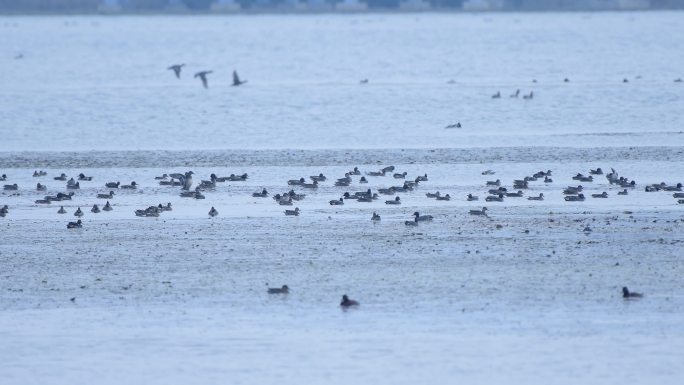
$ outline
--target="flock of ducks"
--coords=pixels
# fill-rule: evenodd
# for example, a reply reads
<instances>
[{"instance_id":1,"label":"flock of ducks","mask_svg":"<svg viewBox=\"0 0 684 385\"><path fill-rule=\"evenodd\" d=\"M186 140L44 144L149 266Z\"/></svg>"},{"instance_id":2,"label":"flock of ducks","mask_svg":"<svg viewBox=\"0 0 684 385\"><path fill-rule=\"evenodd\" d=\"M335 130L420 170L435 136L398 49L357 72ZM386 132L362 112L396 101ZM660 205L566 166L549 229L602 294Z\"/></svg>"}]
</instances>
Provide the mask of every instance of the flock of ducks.
<instances>
[{"instance_id":1,"label":"flock of ducks","mask_svg":"<svg viewBox=\"0 0 684 385\"><path fill-rule=\"evenodd\" d=\"M403 202L399 194L411 192L429 179L426 173L410 179L407 172L395 172L395 166L387 166L376 171L367 171L364 176L357 166L345 173L343 177L335 179L332 185L336 187L350 187L356 176L358 185L367 184L369 178L390 178L400 182L393 186L352 192L346 191L339 198L328 201L330 206L341 206L350 201L367 203L379 201L381 195L388 196L383 202L389 206L400 206ZM184 198L205 199L204 193L215 189L218 183L246 181L249 177L246 173L220 177L212 173L207 180L200 180L195 183L193 170L182 173L163 174L154 178L160 186L179 188L179 196ZM525 191L529 190L534 182L545 183L553 183L551 169L534 173L512 181L512 186L504 187L500 179L486 181L484 185L488 192L483 201L490 203L503 202L508 199L525 197ZM272 195L274 202L282 206L294 206L294 202L300 202L306 199L306 192L296 192L294 188L314 191L329 180L323 173L311 176L288 180L289 191ZM578 173L571 178L584 184L595 182L595 176L604 175L609 184L623 188L616 195L626 195L638 186L635 181L619 175L615 168L605 175L601 168L589 170L588 174ZM93 182L93 177L82 173L73 178L63 173L52 180L65 182L66 192L61 192L36 200L34 204L47 205L55 202L70 201L82 182ZM91 213L109 212L114 209L110 202L116 195L116 189L136 190L139 186L134 180L127 184L116 181L103 184L110 191L97 193L96 198L105 200L105 205L94 203L90 209ZM663 182L644 186L644 192L672 192L678 204L684 204L684 187L683 183L669 184ZM585 187L581 184L574 186L567 186L561 190L566 202L582 202L586 200ZM139 217L158 217L164 212L172 210L171 203L164 204L160 203L143 209L134 210L134 214ZM416 226L422 222L431 222L434 216L414 212L411 219L403 222L407 226ZM451 195L437 191L424 194L427 198L439 201L451 201ZM13 192L9 196L18 196L19 186L15 183L3 185L4 191ZM468 210L470 215L488 217L488 208L484 206L480 209ZM298 207L284 209L285 216L300 216L302 210ZM271 196L265 187L251 194L255 198L266 198ZM593 199L608 199L609 195L607 191L588 194ZM525 198L530 201L541 201L545 199L543 192ZM468 202L479 201L480 197L472 192L464 198ZM80 220L68 223L67 228L81 228L83 224ZM41 170L33 172L33 177L40 178L47 177L47 173ZM208 213L211 218L219 215L219 211L212 206ZM6 204L0 211L0 217L5 217L10 211ZM36 191L46 191L48 186L39 182L36 186ZM380 215L373 211L370 221L377 222L381 220ZM85 214L79 206L73 215L80 218ZM484 170L481 175L495 175L495 170ZM60 206L57 214L66 214L65 206ZM7 176L3 173L0 180L7 181Z\"/></svg>"},{"instance_id":2,"label":"flock of ducks","mask_svg":"<svg viewBox=\"0 0 684 385\"><path fill-rule=\"evenodd\" d=\"M211 70L203 70L195 73L193 78L199 78L201 81L204 88L207 89L208 87L208 83L207 76L214 72ZM172 70L174 73L177 79L181 78L182 69L187 65L185 64L173 64L166 69L168 70ZM247 83L247 80L241 80L236 70L234 70L232 75L233 79L232 86L239 86L243 84Z\"/></svg>"}]
</instances>

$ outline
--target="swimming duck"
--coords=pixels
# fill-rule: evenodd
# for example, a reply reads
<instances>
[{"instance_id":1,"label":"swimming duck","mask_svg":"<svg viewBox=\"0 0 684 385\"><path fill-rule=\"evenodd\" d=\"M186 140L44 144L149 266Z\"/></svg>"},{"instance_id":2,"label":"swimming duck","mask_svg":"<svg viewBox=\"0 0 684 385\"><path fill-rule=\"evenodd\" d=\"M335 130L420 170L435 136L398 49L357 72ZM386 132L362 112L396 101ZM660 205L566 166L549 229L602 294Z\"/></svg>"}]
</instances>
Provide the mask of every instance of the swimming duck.
<instances>
[{"instance_id":1,"label":"swimming duck","mask_svg":"<svg viewBox=\"0 0 684 385\"><path fill-rule=\"evenodd\" d=\"M301 187L306 188L313 189L317 189L318 187L318 182L317 180L313 180L313 183L303 183L302 182Z\"/></svg>"},{"instance_id":2,"label":"swimming duck","mask_svg":"<svg viewBox=\"0 0 684 385\"><path fill-rule=\"evenodd\" d=\"M42 183L37 183L36 190L39 191L46 191L47 189L47 187L46 186L41 184Z\"/></svg>"},{"instance_id":3,"label":"swimming duck","mask_svg":"<svg viewBox=\"0 0 684 385\"><path fill-rule=\"evenodd\" d=\"M510 95L509 97L512 98L518 98L520 93L520 89L517 89L515 93Z\"/></svg>"},{"instance_id":4,"label":"swimming duck","mask_svg":"<svg viewBox=\"0 0 684 385\"><path fill-rule=\"evenodd\" d=\"M393 174L393 177L396 179L405 179L407 172L402 172L404 173L397 173Z\"/></svg>"},{"instance_id":5,"label":"swimming duck","mask_svg":"<svg viewBox=\"0 0 684 385\"><path fill-rule=\"evenodd\" d=\"M371 194L373 195L364 195L357 198L357 201L360 202L371 202L378 199L378 194L376 193Z\"/></svg>"},{"instance_id":6,"label":"swimming duck","mask_svg":"<svg viewBox=\"0 0 684 385\"><path fill-rule=\"evenodd\" d=\"M15 182L15 184L9 185L4 185L4 190L14 191L18 190L18 186Z\"/></svg>"},{"instance_id":7,"label":"swimming duck","mask_svg":"<svg viewBox=\"0 0 684 385\"><path fill-rule=\"evenodd\" d=\"M208 214L210 217L214 217L218 215L218 211L212 206Z\"/></svg>"},{"instance_id":8,"label":"swimming duck","mask_svg":"<svg viewBox=\"0 0 684 385\"><path fill-rule=\"evenodd\" d=\"M673 196L673 198L684 198L684 193L674 193Z\"/></svg>"},{"instance_id":9,"label":"swimming duck","mask_svg":"<svg viewBox=\"0 0 684 385\"><path fill-rule=\"evenodd\" d=\"M57 200L72 200L72 196L75 194L72 192L70 192L66 194L64 193L57 193L56 198L57 196Z\"/></svg>"},{"instance_id":10,"label":"swimming duck","mask_svg":"<svg viewBox=\"0 0 684 385\"><path fill-rule=\"evenodd\" d=\"M74 216L81 217L84 215L83 212L82 212L80 207L79 206L77 210L74 214Z\"/></svg>"},{"instance_id":11,"label":"swimming duck","mask_svg":"<svg viewBox=\"0 0 684 385\"><path fill-rule=\"evenodd\" d=\"M540 201L544 200L544 196L543 193L540 193L539 196L531 196L527 198L528 200L533 201Z\"/></svg>"},{"instance_id":12,"label":"swimming duck","mask_svg":"<svg viewBox=\"0 0 684 385\"><path fill-rule=\"evenodd\" d=\"M545 176L544 179L544 183L552 183L553 181L553 179L552 179L547 176Z\"/></svg>"},{"instance_id":13,"label":"swimming duck","mask_svg":"<svg viewBox=\"0 0 684 385\"><path fill-rule=\"evenodd\" d=\"M583 186L579 185L576 187L570 186L566 187L563 191L563 194L568 195L575 195L582 191L583 191Z\"/></svg>"},{"instance_id":14,"label":"swimming duck","mask_svg":"<svg viewBox=\"0 0 684 385\"><path fill-rule=\"evenodd\" d=\"M110 188L119 188L120 184L120 182L107 182L106 184L105 182L105 187Z\"/></svg>"},{"instance_id":15,"label":"swimming duck","mask_svg":"<svg viewBox=\"0 0 684 385\"><path fill-rule=\"evenodd\" d=\"M454 124L450 124L445 127L446 129L461 128L462 128L462 126L460 122L458 122Z\"/></svg>"},{"instance_id":16,"label":"swimming duck","mask_svg":"<svg viewBox=\"0 0 684 385\"><path fill-rule=\"evenodd\" d=\"M104 207L103 206L103 211L112 211L113 209L109 202L107 201Z\"/></svg>"},{"instance_id":17,"label":"swimming duck","mask_svg":"<svg viewBox=\"0 0 684 385\"><path fill-rule=\"evenodd\" d=\"M78 228L82 228L82 222L80 219L75 222L70 222L67 224L67 228L69 229Z\"/></svg>"},{"instance_id":18,"label":"swimming duck","mask_svg":"<svg viewBox=\"0 0 684 385\"><path fill-rule=\"evenodd\" d=\"M507 188L504 187L500 187L496 189L489 189L488 192L489 194L494 195L504 194L507 192Z\"/></svg>"},{"instance_id":19,"label":"swimming duck","mask_svg":"<svg viewBox=\"0 0 684 385\"><path fill-rule=\"evenodd\" d=\"M529 91L531 92L527 95L525 95L524 94L523 99L528 100L529 100L533 99L534 95L532 91Z\"/></svg>"},{"instance_id":20,"label":"swimming duck","mask_svg":"<svg viewBox=\"0 0 684 385\"><path fill-rule=\"evenodd\" d=\"M440 196L440 192L438 191L434 193L427 192L429 193L426 193L426 197L429 198L436 198Z\"/></svg>"},{"instance_id":21,"label":"swimming duck","mask_svg":"<svg viewBox=\"0 0 684 385\"><path fill-rule=\"evenodd\" d=\"M97 204L94 204L92 208L91 207L91 212L96 213L100 213L100 210Z\"/></svg>"},{"instance_id":22,"label":"swimming duck","mask_svg":"<svg viewBox=\"0 0 684 385\"><path fill-rule=\"evenodd\" d=\"M593 175L603 175L603 171L600 167L594 170L590 169L590 174Z\"/></svg>"},{"instance_id":23,"label":"swimming duck","mask_svg":"<svg viewBox=\"0 0 684 385\"><path fill-rule=\"evenodd\" d=\"M289 287L286 285L284 285L280 288L268 288L267 293L270 294L288 294L289 292Z\"/></svg>"},{"instance_id":24,"label":"swimming duck","mask_svg":"<svg viewBox=\"0 0 684 385\"><path fill-rule=\"evenodd\" d=\"M416 181L425 182L423 181L428 181L428 177L426 173L422 176L418 176L416 179Z\"/></svg>"},{"instance_id":25,"label":"swimming duck","mask_svg":"<svg viewBox=\"0 0 684 385\"><path fill-rule=\"evenodd\" d=\"M347 173L350 175L361 175L361 171L357 168L359 167L353 167L355 168L351 171Z\"/></svg>"},{"instance_id":26,"label":"swimming duck","mask_svg":"<svg viewBox=\"0 0 684 385\"><path fill-rule=\"evenodd\" d=\"M78 176L78 180L81 181L92 181L92 177L88 177L86 176L82 173L81 172Z\"/></svg>"},{"instance_id":27,"label":"swimming duck","mask_svg":"<svg viewBox=\"0 0 684 385\"><path fill-rule=\"evenodd\" d=\"M393 200L389 200L385 201L385 204L392 205L399 205L401 204L400 197L398 196Z\"/></svg>"},{"instance_id":28,"label":"swimming duck","mask_svg":"<svg viewBox=\"0 0 684 385\"><path fill-rule=\"evenodd\" d=\"M298 207L296 207L295 210L285 210L285 215L288 216L299 216L300 211Z\"/></svg>"},{"instance_id":29,"label":"swimming duck","mask_svg":"<svg viewBox=\"0 0 684 385\"><path fill-rule=\"evenodd\" d=\"M604 192L600 194L591 194L592 198L608 198L608 196L607 192Z\"/></svg>"},{"instance_id":30,"label":"swimming duck","mask_svg":"<svg viewBox=\"0 0 684 385\"><path fill-rule=\"evenodd\" d=\"M114 193L115 192L111 191L107 194L97 194L97 198L102 199L113 199L114 195Z\"/></svg>"},{"instance_id":31,"label":"swimming duck","mask_svg":"<svg viewBox=\"0 0 684 385\"><path fill-rule=\"evenodd\" d=\"M500 91L497 91L497 93L492 95L492 99L497 99L501 98L501 96Z\"/></svg>"},{"instance_id":32,"label":"swimming duck","mask_svg":"<svg viewBox=\"0 0 684 385\"><path fill-rule=\"evenodd\" d=\"M57 213L60 214L65 214L66 212L66 211L63 206L61 206Z\"/></svg>"},{"instance_id":33,"label":"swimming duck","mask_svg":"<svg viewBox=\"0 0 684 385\"><path fill-rule=\"evenodd\" d=\"M516 180L514 181L514 185L513 187L517 189L527 189L528 187L528 181L526 180Z\"/></svg>"},{"instance_id":34,"label":"swimming duck","mask_svg":"<svg viewBox=\"0 0 684 385\"><path fill-rule=\"evenodd\" d=\"M366 175L371 176L385 176L385 171L376 171L378 172L370 171L372 172L367 172Z\"/></svg>"},{"instance_id":35,"label":"swimming duck","mask_svg":"<svg viewBox=\"0 0 684 385\"><path fill-rule=\"evenodd\" d=\"M212 189L216 187L217 176L216 175L212 173L210 176L210 180L204 180L200 181L199 187L202 189Z\"/></svg>"},{"instance_id":36,"label":"swimming duck","mask_svg":"<svg viewBox=\"0 0 684 385\"><path fill-rule=\"evenodd\" d=\"M500 195L491 195L486 197L485 200L488 202L503 202L504 198L503 194L498 194Z\"/></svg>"},{"instance_id":37,"label":"swimming duck","mask_svg":"<svg viewBox=\"0 0 684 385\"><path fill-rule=\"evenodd\" d=\"M282 196L277 200L279 205L284 205L289 206L293 205L293 202L291 197L289 196Z\"/></svg>"},{"instance_id":38,"label":"swimming duck","mask_svg":"<svg viewBox=\"0 0 684 385\"><path fill-rule=\"evenodd\" d=\"M385 173L389 172L393 172L395 170L395 166L391 165L389 166L384 167L381 171L385 172Z\"/></svg>"},{"instance_id":39,"label":"swimming duck","mask_svg":"<svg viewBox=\"0 0 684 385\"><path fill-rule=\"evenodd\" d=\"M568 83L569 81L568 77L567 79L566 77L564 80L565 83Z\"/></svg>"},{"instance_id":40,"label":"swimming duck","mask_svg":"<svg viewBox=\"0 0 684 385\"><path fill-rule=\"evenodd\" d=\"M57 177L52 178L55 180L62 181L66 181L67 179L67 177L65 173L61 173L61 175Z\"/></svg>"},{"instance_id":41,"label":"swimming duck","mask_svg":"<svg viewBox=\"0 0 684 385\"><path fill-rule=\"evenodd\" d=\"M643 294L635 292L630 292L628 288L626 287L624 287L622 288L623 298L628 299L642 298L643 296Z\"/></svg>"},{"instance_id":42,"label":"swimming duck","mask_svg":"<svg viewBox=\"0 0 684 385\"><path fill-rule=\"evenodd\" d=\"M520 190L516 191L518 192L506 193L505 196L508 197L521 197L523 196L523 192Z\"/></svg>"},{"instance_id":43,"label":"swimming duck","mask_svg":"<svg viewBox=\"0 0 684 385\"><path fill-rule=\"evenodd\" d=\"M255 192L252 194L252 198L253 197L263 198L268 197L268 193L266 189L264 187L261 192Z\"/></svg>"},{"instance_id":44,"label":"swimming duck","mask_svg":"<svg viewBox=\"0 0 684 385\"><path fill-rule=\"evenodd\" d=\"M621 195L628 195L628 191L627 189L623 189L623 191L620 191L616 194Z\"/></svg>"},{"instance_id":45,"label":"swimming duck","mask_svg":"<svg viewBox=\"0 0 684 385\"><path fill-rule=\"evenodd\" d=\"M495 180L497 181L488 181L486 182L486 186L500 186L500 182L501 183L499 179Z\"/></svg>"},{"instance_id":46,"label":"swimming duck","mask_svg":"<svg viewBox=\"0 0 684 385\"><path fill-rule=\"evenodd\" d=\"M200 200L205 199L205 196L198 190L196 190L194 195L194 199L196 199Z\"/></svg>"},{"instance_id":47,"label":"swimming duck","mask_svg":"<svg viewBox=\"0 0 684 385\"><path fill-rule=\"evenodd\" d=\"M227 178L228 181L246 181L248 178L248 174L246 173L242 173L244 174L238 175L232 174L228 177Z\"/></svg>"},{"instance_id":48,"label":"swimming duck","mask_svg":"<svg viewBox=\"0 0 684 385\"><path fill-rule=\"evenodd\" d=\"M381 219L380 215L379 215L375 212L374 211L371 219L373 221L380 221Z\"/></svg>"},{"instance_id":49,"label":"swimming duck","mask_svg":"<svg viewBox=\"0 0 684 385\"><path fill-rule=\"evenodd\" d=\"M134 181L132 181L130 185L121 185L120 188L125 189L137 189L137 183Z\"/></svg>"},{"instance_id":50,"label":"swimming duck","mask_svg":"<svg viewBox=\"0 0 684 385\"><path fill-rule=\"evenodd\" d=\"M380 188L378 189L378 193L385 195L393 195L397 192L396 191L394 187L389 187L391 188Z\"/></svg>"},{"instance_id":51,"label":"swimming duck","mask_svg":"<svg viewBox=\"0 0 684 385\"><path fill-rule=\"evenodd\" d=\"M481 171L481 175L494 175L495 173L495 171L491 170L486 170L482 172Z\"/></svg>"},{"instance_id":52,"label":"swimming duck","mask_svg":"<svg viewBox=\"0 0 684 385\"><path fill-rule=\"evenodd\" d=\"M329 203L331 205L343 205L344 203L344 198L339 198L339 200L330 200Z\"/></svg>"},{"instance_id":53,"label":"swimming duck","mask_svg":"<svg viewBox=\"0 0 684 385\"><path fill-rule=\"evenodd\" d=\"M441 201L450 201L450 196L447 192L447 194L443 196L440 196L436 197L436 200Z\"/></svg>"},{"instance_id":54,"label":"swimming duck","mask_svg":"<svg viewBox=\"0 0 684 385\"><path fill-rule=\"evenodd\" d=\"M287 184L289 185L293 185L300 186L304 184L305 183L305 179L303 177L297 180L288 180Z\"/></svg>"},{"instance_id":55,"label":"swimming duck","mask_svg":"<svg viewBox=\"0 0 684 385\"><path fill-rule=\"evenodd\" d=\"M470 215L481 216L487 216L486 211L488 210L487 207L484 207L480 210L470 210L469 213Z\"/></svg>"},{"instance_id":56,"label":"swimming duck","mask_svg":"<svg viewBox=\"0 0 684 385\"><path fill-rule=\"evenodd\" d=\"M477 196L471 195L473 194L468 194L467 197L467 201L478 201L479 199L479 197Z\"/></svg>"},{"instance_id":57,"label":"swimming duck","mask_svg":"<svg viewBox=\"0 0 684 385\"><path fill-rule=\"evenodd\" d=\"M160 211L172 211L172 206L170 202L168 202L166 206L162 206L161 202L158 207Z\"/></svg>"},{"instance_id":58,"label":"swimming duck","mask_svg":"<svg viewBox=\"0 0 684 385\"><path fill-rule=\"evenodd\" d=\"M168 177L168 175L166 174L161 175L163 176L155 176L154 180L166 180Z\"/></svg>"},{"instance_id":59,"label":"swimming duck","mask_svg":"<svg viewBox=\"0 0 684 385\"><path fill-rule=\"evenodd\" d=\"M73 184L67 184L66 188L68 189L72 189L72 190L76 189L80 189L80 182L76 182Z\"/></svg>"},{"instance_id":60,"label":"swimming duck","mask_svg":"<svg viewBox=\"0 0 684 385\"><path fill-rule=\"evenodd\" d=\"M421 216L419 212L414 212L415 220L416 222L427 221L431 221L433 220L433 216L429 215Z\"/></svg>"},{"instance_id":61,"label":"swimming duck","mask_svg":"<svg viewBox=\"0 0 684 385\"><path fill-rule=\"evenodd\" d=\"M37 171L37 170L33 172L33 177L39 177L46 176L47 174L47 172L40 170L42 171Z\"/></svg>"},{"instance_id":62,"label":"swimming duck","mask_svg":"<svg viewBox=\"0 0 684 385\"><path fill-rule=\"evenodd\" d=\"M345 295L347 294L343 295L342 300L340 304L341 307L346 308L359 306L359 304L357 301L349 299L347 295Z\"/></svg>"},{"instance_id":63,"label":"swimming duck","mask_svg":"<svg viewBox=\"0 0 684 385\"><path fill-rule=\"evenodd\" d=\"M580 195L569 195L565 197L564 198L565 201L575 202L578 201L584 201L585 199L584 195L582 194L578 194Z\"/></svg>"},{"instance_id":64,"label":"swimming duck","mask_svg":"<svg viewBox=\"0 0 684 385\"><path fill-rule=\"evenodd\" d=\"M51 204L51 200L49 199L40 199L35 201L36 204Z\"/></svg>"},{"instance_id":65,"label":"swimming duck","mask_svg":"<svg viewBox=\"0 0 684 385\"><path fill-rule=\"evenodd\" d=\"M677 183L677 185L673 186L666 186L662 189L665 191L670 191L668 192L675 191L682 191L682 183Z\"/></svg>"},{"instance_id":66,"label":"swimming duck","mask_svg":"<svg viewBox=\"0 0 684 385\"><path fill-rule=\"evenodd\" d=\"M191 189L193 183L193 179L192 175L195 173L192 171L188 171L183 175L178 178L181 184L183 190L188 191Z\"/></svg>"},{"instance_id":67,"label":"swimming duck","mask_svg":"<svg viewBox=\"0 0 684 385\"><path fill-rule=\"evenodd\" d=\"M321 173L320 172L318 176L310 176L310 180L311 179L318 182L326 181L327 179L325 175Z\"/></svg>"},{"instance_id":68,"label":"swimming duck","mask_svg":"<svg viewBox=\"0 0 684 385\"><path fill-rule=\"evenodd\" d=\"M351 182L351 180L348 181L344 180L339 180L335 182L335 186L340 187L346 187L350 186Z\"/></svg>"},{"instance_id":69,"label":"swimming duck","mask_svg":"<svg viewBox=\"0 0 684 385\"><path fill-rule=\"evenodd\" d=\"M418 221L414 219L415 220L408 221L408 220L403 223L406 224L404 225L413 227L414 226L418 226Z\"/></svg>"}]
</instances>

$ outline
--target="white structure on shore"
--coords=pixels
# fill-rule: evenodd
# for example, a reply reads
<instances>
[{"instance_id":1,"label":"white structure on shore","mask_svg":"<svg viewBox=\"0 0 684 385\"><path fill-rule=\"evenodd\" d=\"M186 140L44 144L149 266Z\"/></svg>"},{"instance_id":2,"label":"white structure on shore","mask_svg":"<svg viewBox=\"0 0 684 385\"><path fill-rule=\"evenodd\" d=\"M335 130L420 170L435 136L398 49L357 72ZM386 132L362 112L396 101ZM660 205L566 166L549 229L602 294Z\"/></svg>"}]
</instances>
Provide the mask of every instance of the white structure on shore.
<instances>
[{"instance_id":1,"label":"white structure on shore","mask_svg":"<svg viewBox=\"0 0 684 385\"><path fill-rule=\"evenodd\" d=\"M234 0L215 0L211 5L211 12L223 13L240 12L241 8L240 4Z\"/></svg>"},{"instance_id":2,"label":"white structure on shore","mask_svg":"<svg viewBox=\"0 0 684 385\"><path fill-rule=\"evenodd\" d=\"M344 0L335 5L335 10L343 12L360 12L365 11L369 8L367 4L358 0Z\"/></svg>"}]
</instances>

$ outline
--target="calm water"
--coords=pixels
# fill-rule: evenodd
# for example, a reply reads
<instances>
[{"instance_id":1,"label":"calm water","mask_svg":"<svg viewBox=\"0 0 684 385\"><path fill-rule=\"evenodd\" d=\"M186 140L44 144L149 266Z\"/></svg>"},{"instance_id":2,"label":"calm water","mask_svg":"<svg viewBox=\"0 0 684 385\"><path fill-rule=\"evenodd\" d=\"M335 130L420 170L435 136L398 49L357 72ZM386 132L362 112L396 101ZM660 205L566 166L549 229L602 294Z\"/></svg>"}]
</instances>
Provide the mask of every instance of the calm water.
<instances>
[{"instance_id":1,"label":"calm water","mask_svg":"<svg viewBox=\"0 0 684 385\"><path fill-rule=\"evenodd\" d=\"M0 170L20 191L0 191L0 206L8 204L11 212L0 220L0 372L3 384L408 384L683 384L684 316L683 206L669 192L645 193L644 184L684 182L684 84L673 80L684 76L684 13L648 13L548 14L231 16L227 17L0 17ZM403 205L351 202L336 208L327 204L345 192L400 185L402 181L387 175L344 188L327 181L298 204L303 215L287 218L274 200L250 197L264 186L272 193L287 191L286 180L323 173L334 180L356 165L369 172L389 163L413 177L427 173L430 180L402 197ZM516 198L489 204L489 218L467 215L485 202L465 202L466 193L486 196L485 181L499 178L509 189L512 181L546 168L554 170L553 183L534 182L524 196L545 194L542 203ZM178 188L160 187L152 176L193 169L200 180L211 174L250 173L249 181L219 184L203 201L178 197ZM610 198L567 204L561 192L575 173L611 166L640 185L624 197L601 176L586 184L588 194L608 191ZM93 175L65 206L69 214L57 215L59 204L35 205L45 193L34 191L37 181L47 185L50 195L64 190L64 183L52 179L60 173ZM107 181L139 182L139 190L116 192L111 213L92 214L89 210ZM171 201L176 208L158 218L135 218L132 210ZM435 221L412 228L403 225L415 210L435 216ZM85 210L83 230L65 228L77 206ZM361 302L361 308L344 312L337 305L344 292ZM641 301L624 301L619 290L624 285L647 294ZM201 69L213 69L207 91L191 75ZM267 295L266 286L290 285L287 297ZM172 63L188 64L179 81L165 68ZM450 202L427 199L424 193L438 190L454 197ZM241 88L230 87L233 68L249 81ZM517 89L535 94L533 100L507 97ZM34 169L46 169L48 177L32 178ZM218 218L206 217L211 205L220 211ZM379 224L368 220L375 210L383 217ZM496 176L481 176L484 169L496 170ZM443 128L460 120L462 129Z\"/></svg>"},{"instance_id":2,"label":"calm water","mask_svg":"<svg viewBox=\"0 0 684 385\"><path fill-rule=\"evenodd\" d=\"M646 13L554 14L368 15L185 17L28 17L0 18L0 137L0 150L31 149L101 149L388 148L544 145L567 146L618 146L682 144L684 84L672 81L684 75L684 15L680 12ZM210 89L205 91L191 75L204 68L216 71L209 76ZM229 87L233 68L249 82L242 88ZM165 68L173 63L187 63L181 81ZM534 91L534 100L508 99L517 88L523 94ZM444 130L445 125L462 122L461 130ZM499 90L504 97L498 101L489 97Z\"/></svg>"}]
</instances>

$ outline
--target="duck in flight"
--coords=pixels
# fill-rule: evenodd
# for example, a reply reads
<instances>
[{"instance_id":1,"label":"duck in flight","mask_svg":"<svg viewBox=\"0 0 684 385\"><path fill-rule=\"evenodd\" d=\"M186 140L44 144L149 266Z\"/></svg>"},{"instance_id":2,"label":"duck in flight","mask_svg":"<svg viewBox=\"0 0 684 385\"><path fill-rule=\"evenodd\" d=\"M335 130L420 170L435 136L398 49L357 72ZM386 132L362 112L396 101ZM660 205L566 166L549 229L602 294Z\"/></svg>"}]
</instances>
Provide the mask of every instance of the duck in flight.
<instances>
[{"instance_id":1,"label":"duck in flight","mask_svg":"<svg viewBox=\"0 0 684 385\"><path fill-rule=\"evenodd\" d=\"M210 71L203 71L197 72L194 76L196 79L198 76L201 80L204 87L204 88L208 88L208 84L206 76L209 74L210 74L214 71L208 70Z\"/></svg>"},{"instance_id":2,"label":"duck in flight","mask_svg":"<svg viewBox=\"0 0 684 385\"><path fill-rule=\"evenodd\" d=\"M175 64L167 68L167 70L173 70L177 78L180 79L180 76L182 68L183 66L184 68L185 64Z\"/></svg>"},{"instance_id":3,"label":"duck in flight","mask_svg":"<svg viewBox=\"0 0 684 385\"><path fill-rule=\"evenodd\" d=\"M247 82L247 80L244 80L244 81L239 78L237 71L234 70L233 73L233 82L232 86L239 86Z\"/></svg>"}]
</instances>

